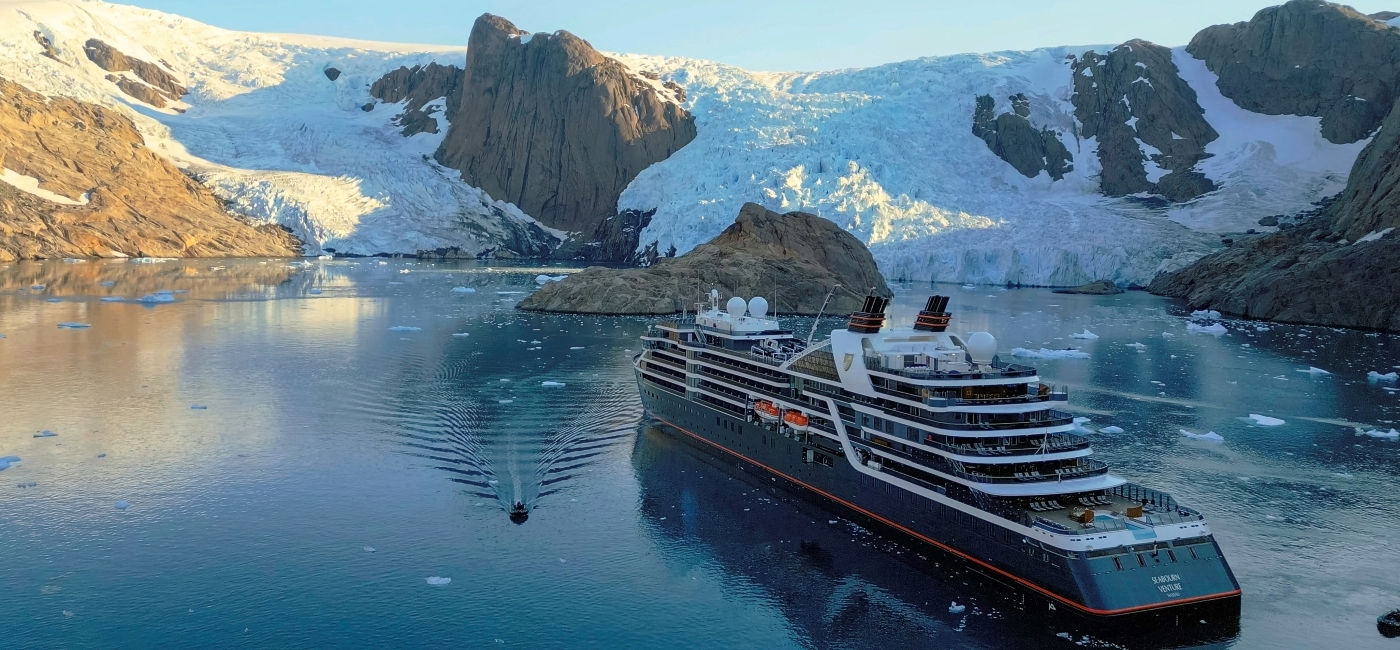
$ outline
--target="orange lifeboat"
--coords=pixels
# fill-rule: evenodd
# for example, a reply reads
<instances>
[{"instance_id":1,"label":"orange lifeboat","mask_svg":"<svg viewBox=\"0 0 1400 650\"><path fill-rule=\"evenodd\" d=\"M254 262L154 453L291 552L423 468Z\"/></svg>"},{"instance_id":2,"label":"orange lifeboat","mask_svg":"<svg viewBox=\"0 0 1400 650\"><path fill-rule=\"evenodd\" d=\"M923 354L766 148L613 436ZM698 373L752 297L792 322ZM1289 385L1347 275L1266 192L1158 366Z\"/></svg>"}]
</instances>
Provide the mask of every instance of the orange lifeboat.
<instances>
[{"instance_id":1,"label":"orange lifeboat","mask_svg":"<svg viewBox=\"0 0 1400 650\"><path fill-rule=\"evenodd\" d=\"M781 416L780 411L777 406L770 402L765 400L758 400L754 406L754 410L760 419L765 422L775 422L779 420Z\"/></svg>"},{"instance_id":2,"label":"orange lifeboat","mask_svg":"<svg viewBox=\"0 0 1400 650\"><path fill-rule=\"evenodd\" d=\"M799 432L804 432L808 429L809 419L807 415L795 410L788 410L783 417L784 422L793 430Z\"/></svg>"}]
</instances>

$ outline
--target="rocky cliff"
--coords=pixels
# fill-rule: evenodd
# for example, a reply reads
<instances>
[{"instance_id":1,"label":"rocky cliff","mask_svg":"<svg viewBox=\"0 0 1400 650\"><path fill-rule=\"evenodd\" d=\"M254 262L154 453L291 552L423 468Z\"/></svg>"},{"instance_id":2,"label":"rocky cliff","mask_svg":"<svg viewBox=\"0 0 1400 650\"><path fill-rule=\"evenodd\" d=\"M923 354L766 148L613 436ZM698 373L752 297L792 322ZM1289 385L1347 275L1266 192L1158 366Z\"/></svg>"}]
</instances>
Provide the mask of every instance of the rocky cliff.
<instances>
[{"instance_id":1,"label":"rocky cliff","mask_svg":"<svg viewBox=\"0 0 1400 650\"><path fill-rule=\"evenodd\" d=\"M127 56L101 40L93 38L85 42L84 51L88 59L101 68L111 73L105 78L118 86L125 94L158 108L163 108L170 102L177 102L187 93L187 89L175 79L172 73L160 65ZM135 78L121 75L129 71Z\"/></svg>"},{"instance_id":2,"label":"rocky cliff","mask_svg":"<svg viewBox=\"0 0 1400 650\"><path fill-rule=\"evenodd\" d=\"M1259 11L1250 21L1204 28L1192 40L1186 50L1201 60L1219 77L1218 89L1243 108L1260 113L1305 115L1322 117L1322 135L1334 143L1354 142L1367 136L1379 125L1400 92L1400 32L1347 6L1315 0L1295 0Z\"/></svg>"},{"instance_id":3,"label":"rocky cliff","mask_svg":"<svg viewBox=\"0 0 1400 650\"><path fill-rule=\"evenodd\" d=\"M1394 262L1400 258L1400 179L1400 110L1391 109L1375 139L1363 150L1354 166L1345 191L1321 213L1299 225L1276 233L1249 239L1205 257L1183 270L1157 276L1150 288L1153 292L1185 298L1193 307L1215 309L1235 315L1292 322L1400 331L1400 266Z\"/></svg>"},{"instance_id":4,"label":"rocky cliff","mask_svg":"<svg viewBox=\"0 0 1400 650\"><path fill-rule=\"evenodd\" d=\"M220 201L207 189L148 148L131 120L111 109L63 98L48 98L0 78L0 198L0 260L54 257L160 256L282 256L299 254L301 245L279 226L254 226L225 211Z\"/></svg>"},{"instance_id":5,"label":"rocky cliff","mask_svg":"<svg viewBox=\"0 0 1400 650\"><path fill-rule=\"evenodd\" d=\"M568 32L528 34L501 17L486 14L477 19L470 34L460 103L436 159L443 164L461 171L463 180L486 191L494 199L509 201L546 225L572 232L591 233L602 221L616 214L619 194L639 172L676 151L696 137L694 121L670 88L634 73L621 63L597 52L586 41Z\"/></svg>"},{"instance_id":6,"label":"rocky cliff","mask_svg":"<svg viewBox=\"0 0 1400 650\"><path fill-rule=\"evenodd\" d=\"M1009 96L1012 111L995 115L995 100L989 95L977 96L973 120L972 133L986 142L991 151L1010 164L1025 177L1033 178L1043 171L1056 181L1073 169L1073 157L1061 142L1057 133L1052 130L1034 127L1030 121L1030 101L1023 93Z\"/></svg>"},{"instance_id":7,"label":"rocky cliff","mask_svg":"<svg viewBox=\"0 0 1400 650\"><path fill-rule=\"evenodd\" d=\"M1100 185L1104 195L1121 196L1143 192L1159 194L1171 201L1185 201L1215 189L1215 184L1194 168L1206 155L1204 146L1219 136L1204 118L1194 91L1182 80L1167 48L1143 40L1131 40L1101 55L1091 50L1076 59L1071 66L1074 93L1071 99L1081 128L1080 136L1096 138L1102 171Z\"/></svg>"},{"instance_id":8,"label":"rocky cliff","mask_svg":"<svg viewBox=\"0 0 1400 650\"><path fill-rule=\"evenodd\" d=\"M892 295L867 249L856 238L822 217L800 212L778 214L751 202L744 205L734 223L712 240L677 258L662 258L649 268L623 270L594 267L546 285L519 303L518 308L535 311L618 314L666 314L688 309L712 288L726 295L777 297L775 308L779 313L817 314L827 294L836 283L844 287L835 291L825 313L844 314L860 308L860 299L868 290L887 297Z\"/></svg>"},{"instance_id":9,"label":"rocky cliff","mask_svg":"<svg viewBox=\"0 0 1400 650\"><path fill-rule=\"evenodd\" d=\"M453 119L462 102L462 89L463 69L456 66L445 66L434 62L423 66L401 67L386 74L371 85L370 96L387 103L404 102L404 110L395 119L397 124L402 127L402 135L409 136L424 132L439 133L439 124L433 114L440 110L449 122ZM440 107L433 101L444 98Z\"/></svg>"}]
</instances>

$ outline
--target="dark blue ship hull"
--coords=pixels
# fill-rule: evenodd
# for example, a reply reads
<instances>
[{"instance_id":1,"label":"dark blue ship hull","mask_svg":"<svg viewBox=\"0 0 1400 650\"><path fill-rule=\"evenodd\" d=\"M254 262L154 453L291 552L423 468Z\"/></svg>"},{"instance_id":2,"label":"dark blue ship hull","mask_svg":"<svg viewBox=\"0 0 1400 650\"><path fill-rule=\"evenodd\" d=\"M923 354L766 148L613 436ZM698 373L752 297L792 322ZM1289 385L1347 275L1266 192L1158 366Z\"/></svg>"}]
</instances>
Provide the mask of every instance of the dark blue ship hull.
<instances>
[{"instance_id":1,"label":"dark blue ship hull","mask_svg":"<svg viewBox=\"0 0 1400 650\"><path fill-rule=\"evenodd\" d=\"M1241 590L1212 537L1198 537L1185 544L1158 542L1110 552L1064 552L1027 542L1022 535L955 508L890 485L858 472L835 449L814 456L830 458L831 463L813 462L809 444L684 397L651 382L638 373L641 398L647 410L677 435L711 452L732 458L746 471L766 473L782 481L788 487L897 534L957 556L984 575L1022 590L1049 610L1077 614L1099 620L1109 617L1138 618L1142 615L1194 623L1200 618L1238 619Z\"/></svg>"}]
</instances>

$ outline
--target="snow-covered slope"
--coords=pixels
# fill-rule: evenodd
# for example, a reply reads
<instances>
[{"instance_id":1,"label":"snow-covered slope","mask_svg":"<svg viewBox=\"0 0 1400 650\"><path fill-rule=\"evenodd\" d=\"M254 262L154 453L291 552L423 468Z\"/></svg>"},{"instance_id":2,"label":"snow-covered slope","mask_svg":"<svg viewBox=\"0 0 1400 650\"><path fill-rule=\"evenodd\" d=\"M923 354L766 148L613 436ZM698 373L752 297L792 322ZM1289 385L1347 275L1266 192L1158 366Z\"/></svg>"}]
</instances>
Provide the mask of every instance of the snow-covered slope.
<instances>
[{"instance_id":1,"label":"snow-covered slope","mask_svg":"<svg viewBox=\"0 0 1400 650\"><path fill-rule=\"evenodd\" d=\"M1320 138L1317 118L1260 115L1243 111L1218 93L1213 74L1179 48L1172 56L1219 134L1200 167L1221 189L1175 207L1144 197L1106 198L1098 192L1096 142L1076 137L1069 58L1091 48L1084 46L920 59L870 68L809 74L752 72L716 63L683 58L613 55L633 67L683 84L699 130L695 141L641 173L621 196L618 209L657 210L638 244L683 252L721 232L748 200L775 210L808 210L831 219L868 243L887 277L968 282L1072 285L1103 278L1145 285L1159 269L1184 264L1218 242L1218 233L1251 229L1262 216L1296 211L1340 190L1362 142L1336 146ZM389 121L401 108L382 105L365 113L369 84L393 68L429 63L462 64L464 48L356 42L335 38L231 32L159 12L86 0L0 0L0 74L40 92L124 107L135 117L152 147L173 157L248 215L286 224L311 244L354 253L405 252L451 246L474 252L499 241L556 238L510 204L494 201L430 159L446 130L404 138ZM1021 176L970 132L975 96L990 93L1003 113L1015 92L1030 97L1032 124L1056 130L1073 157L1074 170L1059 181ZM99 38L132 57L162 63L192 90L175 109L152 109L122 94L82 52L88 38ZM41 55L35 32L52 41L58 61ZM324 72L329 66L343 73L333 81Z\"/></svg>"},{"instance_id":2,"label":"snow-covered slope","mask_svg":"<svg viewBox=\"0 0 1400 650\"><path fill-rule=\"evenodd\" d=\"M554 238L511 204L495 201L430 160L445 130L404 139L389 122L400 107L382 105L368 113L359 108L370 101L368 85L390 69L435 61L460 65L466 49L362 42L319 37L231 32L168 14L126 6L76 0L0 1L0 75L39 92L123 107L133 116L152 148L166 154L212 187L242 213L287 225L316 252L318 245L352 253L401 252L456 246L472 253L518 237ZM161 111L123 95L83 53L87 39L98 38L133 58L162 63L191 88L184 102ZM58 60L41 55L35 32L52 42ZM342 74L332 82L323 70L336 67Z\"/></svg>"},{"instance_id":3,"label":"snow-covered slope","mask_svg":"<svg viewBox=\"0 0 1400 650\"><path fill-rule=\"evenodd\" d=\"M615 55L634 67L655 72L686 86L700 135L685 149L642 173L621 197L621 208L658 210L640 241L685 251L719 232L745 200L774 209L813 211L836 221L868 243L887 277L972 282L1071 285L1103 278L1144 285L1162 265L1175 266L1198 255L1215 238L1211 233L1244 231L1266 215L1296 211L1343 188L1350 165L1365 142L1335 146L1320 137L1317 118L1260 115L1244 111L1219 95L1209 70L1178 48L1172 53L1222 138L1211 144L1205 170L1222 188L1188 204L1168 208L1139 197L1112 199L1098 194L1095 141L1077 138L1068 56L1104 46L927 58L870 68L811 74L763 74L713 63L676 58ZM1056 130L1073 157L1074 171L1055 183L1044 173L1029 180L993 154L970 130L976 94L992 94L1003 113L1015 92L1031 98L1031 123Z\"/></svg>"}]
</instances>

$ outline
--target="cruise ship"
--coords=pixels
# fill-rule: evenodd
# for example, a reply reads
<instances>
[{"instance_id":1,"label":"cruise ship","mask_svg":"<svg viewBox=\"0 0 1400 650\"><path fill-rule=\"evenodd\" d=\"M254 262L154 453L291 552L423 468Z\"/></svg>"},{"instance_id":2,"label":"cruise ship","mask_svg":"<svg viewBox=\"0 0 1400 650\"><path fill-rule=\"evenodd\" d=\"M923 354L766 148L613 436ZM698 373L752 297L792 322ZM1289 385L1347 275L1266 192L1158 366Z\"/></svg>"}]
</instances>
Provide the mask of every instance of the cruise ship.
<instances>
[{"instance_id":1,"label":"cruise ship","mask_svg":"<svg viewBox=\"0 0 1400 650\"><path fill-rule=\"evenodd\" d=\"M909 329L887 327L887 298L868 296L846 326L820 341L805 340L769 316L766 299L733 297L722 303L714 290L693 315L653 323L633 364L645 408L666 429L750 470L767 473L788 486L959 557L998 582L1014 584L1050 610L1065 610L1098 620L1149 614L1176 618L1219 613L1238 617L1241 589L1202 515L1165 493L1121 479L1092 455L1090 444L1063 409L1068 392L1043 382L1033 367L1002 361L992 334L977 331L962 337L949 332L948 297L932 295Z\"/></svg>"}]
</instances>

